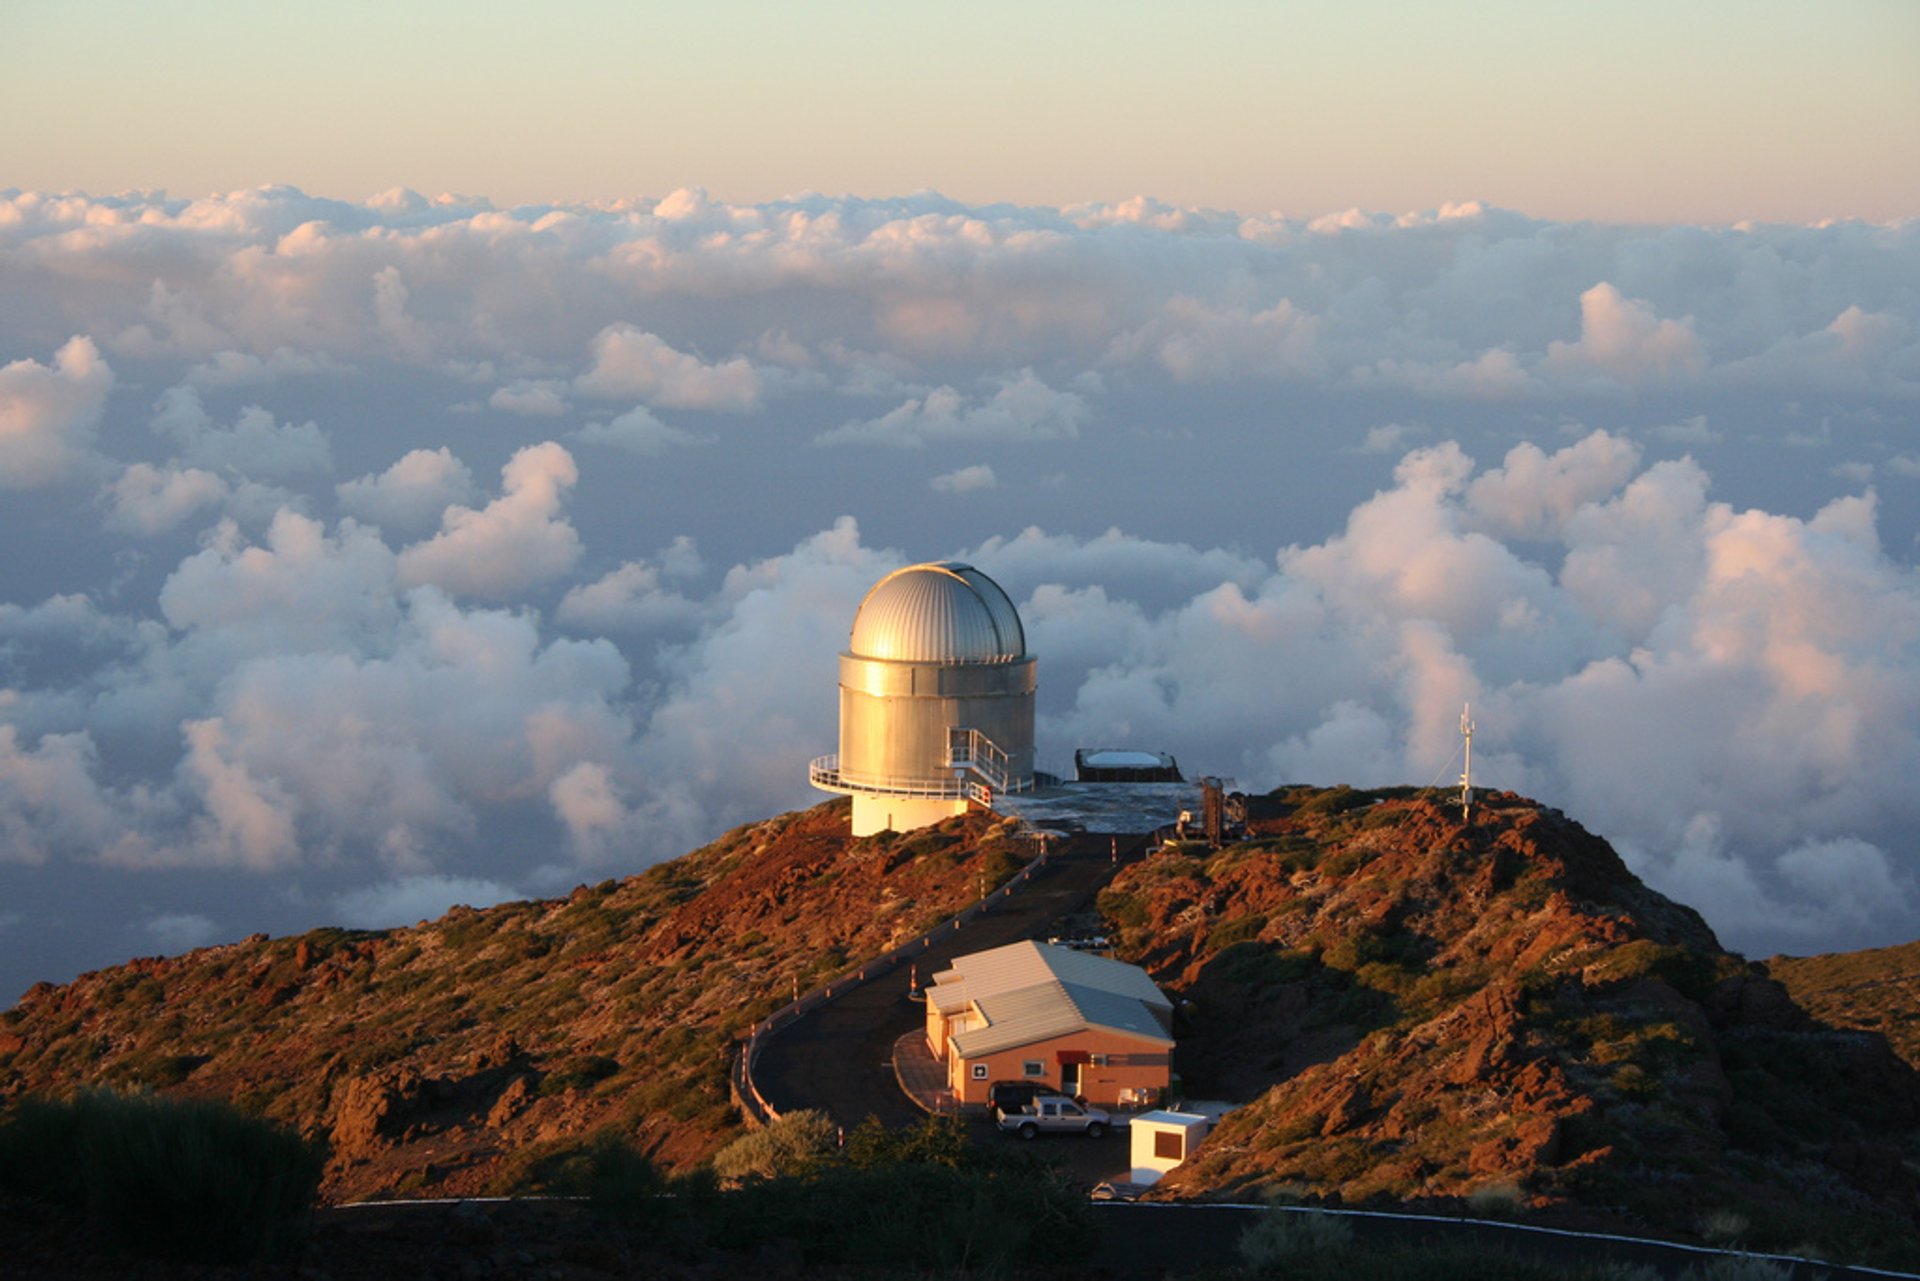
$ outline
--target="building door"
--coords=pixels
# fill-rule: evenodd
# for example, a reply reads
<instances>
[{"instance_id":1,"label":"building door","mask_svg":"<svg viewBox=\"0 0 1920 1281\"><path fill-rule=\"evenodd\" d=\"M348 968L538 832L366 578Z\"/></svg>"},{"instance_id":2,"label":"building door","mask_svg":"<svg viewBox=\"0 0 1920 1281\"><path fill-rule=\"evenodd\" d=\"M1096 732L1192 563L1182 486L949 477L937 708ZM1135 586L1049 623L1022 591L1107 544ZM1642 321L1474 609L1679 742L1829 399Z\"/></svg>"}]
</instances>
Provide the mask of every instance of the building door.
<instances>
[{"instance_id":1,"label":"building door","mask_svg":"<svg viewBox=\"0 0 1920 1281\"><path fill-rule=\"evenodd\" d=\"M1078 1097L1080 1090L1081 1065L1077 1062L1069 1062L1061 1065L1061 1085L1062 1093L1071 1097Z\"/></svg>"}]
</instances>

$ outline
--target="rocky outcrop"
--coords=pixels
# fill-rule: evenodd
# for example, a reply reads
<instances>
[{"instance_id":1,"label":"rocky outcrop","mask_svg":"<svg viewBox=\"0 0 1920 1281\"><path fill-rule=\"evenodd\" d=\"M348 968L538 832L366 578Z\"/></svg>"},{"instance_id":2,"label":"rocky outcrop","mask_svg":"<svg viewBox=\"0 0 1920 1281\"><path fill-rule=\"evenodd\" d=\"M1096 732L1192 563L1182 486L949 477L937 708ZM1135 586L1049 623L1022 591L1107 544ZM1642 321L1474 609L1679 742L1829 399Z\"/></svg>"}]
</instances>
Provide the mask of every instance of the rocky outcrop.
<instances>
[{"instance_id":1,"label":"rocky outcrop","mask_svg":"<svg viewBox=\"0 0 1920 1281\"><path fill-rule=\"evenodd\" d=\"M1454 809L1419 795L1293 790L1253 804L1253 840L1215 852L1176 847L1124 872L1101 900L1127 955L1184 993L1177 1064L1192 1094L1244 1102L1156 1195L1249 1197L1274 1189L1328 1201L1456 1204L1491 1187L1548 1214L1606 1210L1616 1222L1688 1232L1700 1216L1733 1206L1788 1244L1817 1238L1819 1217L1842 1205L1911 1238L1919 1211L1907 1162L1920 1154L1920 1077L1877 1037L1835 1029L1811 1017L1765 970L1723 950L1698 915L1639 884L1608 846L1561 815L1514 796L1488 797L1467 827Z\"/></svg>"}]
</instances>

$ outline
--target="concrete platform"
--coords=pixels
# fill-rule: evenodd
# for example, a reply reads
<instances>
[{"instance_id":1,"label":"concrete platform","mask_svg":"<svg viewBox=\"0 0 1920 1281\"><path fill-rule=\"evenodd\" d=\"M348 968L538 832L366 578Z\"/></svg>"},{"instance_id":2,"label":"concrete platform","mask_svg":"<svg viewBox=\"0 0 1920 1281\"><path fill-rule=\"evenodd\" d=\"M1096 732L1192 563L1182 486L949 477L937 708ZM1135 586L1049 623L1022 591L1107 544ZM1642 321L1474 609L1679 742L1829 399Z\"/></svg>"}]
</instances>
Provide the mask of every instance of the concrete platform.
<instances>
[{"instance_id":1,"label":"concrete platform","mask_svg":"<svg viewBox=\"0 0 1920 1281\"><path fill-rule=\"evenodd\" d=\"M894 1044L892 1062L901 1090L923 1111L936 1114L961 1112L962 1107L946 1084L944 1065L934 1057L927 1043L924 1029L915 1029L899 1037Z\"/></svg>"}]
</instances>

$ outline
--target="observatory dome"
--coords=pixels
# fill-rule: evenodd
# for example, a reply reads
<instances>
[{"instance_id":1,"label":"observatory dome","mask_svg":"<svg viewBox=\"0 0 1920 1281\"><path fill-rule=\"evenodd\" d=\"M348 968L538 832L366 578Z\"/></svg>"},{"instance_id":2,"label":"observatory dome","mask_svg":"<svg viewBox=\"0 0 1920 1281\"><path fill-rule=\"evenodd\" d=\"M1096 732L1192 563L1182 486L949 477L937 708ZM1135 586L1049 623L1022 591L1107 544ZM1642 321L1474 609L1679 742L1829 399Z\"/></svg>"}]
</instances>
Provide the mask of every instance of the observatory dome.
<instances>
[{"instance_id":1,"label":"observatory dome","mask_svg":"<svg viewBox=\"0 0 1920 1281\"><path fill-rule=\"evenodd\" d=\"M1009 663L1026 658L1024 631L1013 603L995 581L971 566L953 561L909 566L885 576L869 592L855 615L848 652L858 658L950 664Z\"/></svg>"}]
</instances>

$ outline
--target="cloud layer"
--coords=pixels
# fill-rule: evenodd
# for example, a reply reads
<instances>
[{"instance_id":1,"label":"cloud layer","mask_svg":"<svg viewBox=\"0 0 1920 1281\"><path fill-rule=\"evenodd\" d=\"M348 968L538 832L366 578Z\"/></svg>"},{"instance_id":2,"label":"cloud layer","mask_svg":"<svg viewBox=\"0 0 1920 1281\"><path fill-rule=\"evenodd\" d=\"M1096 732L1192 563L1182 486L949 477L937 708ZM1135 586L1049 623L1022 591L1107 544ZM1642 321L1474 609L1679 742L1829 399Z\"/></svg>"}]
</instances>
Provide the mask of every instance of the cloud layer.
<instances>
[{"instance_id":1,"label":"cloud layer","mask_svg":"<svg viewBox=\"0 0 1920 1281\"><path fill-rule=\"evenodd\" d=\"M0 193L0 529L15 550L0 576L0 860L19 906L0 919L0 984L13 988L151 948L321 923L414 920L456 901L550 891L679 853L729 825L810 801L803 764L833 741L833 662L864 589L907 559L970 557L1014 592L1041 660L1043 764L1088 743L1136 743L1261 789L1283 782L1421 783L1447 775L1461 703L1475 705L1477 774L1560 806L1617 842L1652 883L1695 903L1732 943L1760 951L1856 946L1907 937L1920 897L1909 781L1920 772L1920 462L1920 224L1637 228L1549 223L1479 206L1291 221L1133 202L1062 209L963 206L934 195L725 206L692 191L624 205L498 209L458 198L340 203L277 187L196 201Z\"/></svg>"}]
</instances>

